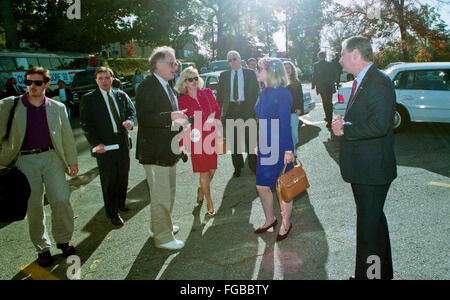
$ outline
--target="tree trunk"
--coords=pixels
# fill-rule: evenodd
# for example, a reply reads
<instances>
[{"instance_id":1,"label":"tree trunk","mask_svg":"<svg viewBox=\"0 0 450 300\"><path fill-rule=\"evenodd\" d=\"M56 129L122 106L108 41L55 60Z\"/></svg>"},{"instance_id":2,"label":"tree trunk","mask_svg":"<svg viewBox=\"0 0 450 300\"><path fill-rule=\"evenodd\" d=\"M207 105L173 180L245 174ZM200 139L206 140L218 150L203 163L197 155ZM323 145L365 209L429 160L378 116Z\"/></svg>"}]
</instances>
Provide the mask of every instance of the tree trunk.
<instances>
[{"instance_id":1,"label":"tree trunk","mask_svg":"<svg viewBox=\"0 0 450 300\"><path fill-rule=\"evenodd\" d=\"M2 22L5 31L6 43L6 48L19 48L19 42L17 32L17 24L14 18L13 11L11 3L11 0L0 0L0 7Z\"/></svg>"},{"instance_id":2,"label":"tree trunk","mask_svg":"<svg viewBox=\"0 0 450 300\"><path fill-rule=\"evenodd\" d=\"M405 1L403 0L394 0L393 2L395 10L395 13L397 17L398 23L400 29L401 39L401 45L404 63L409 61L407 38L407 33L404 14L404 7Z\"/></svg>"}]
</instances>

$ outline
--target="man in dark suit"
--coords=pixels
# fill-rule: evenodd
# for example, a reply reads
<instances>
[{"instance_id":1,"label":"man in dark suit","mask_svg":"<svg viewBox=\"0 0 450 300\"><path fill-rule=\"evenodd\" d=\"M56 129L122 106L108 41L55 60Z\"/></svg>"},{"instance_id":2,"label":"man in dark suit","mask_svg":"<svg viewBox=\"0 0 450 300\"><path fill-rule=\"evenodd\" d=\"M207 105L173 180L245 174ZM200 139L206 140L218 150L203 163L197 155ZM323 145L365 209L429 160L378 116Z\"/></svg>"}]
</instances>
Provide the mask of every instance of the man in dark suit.
<instances>
[{"instance_id":1,"label":"man in dark suit","mask_svg":"<svg viewBox=\"0 0 450 300\"><path fill-rule=\"evenodd\" d=\"M181 128L173 125L184 125L188 119L185 114L186 110L178 111L178 103L173 90L169 83L174 77L176 70L176 61L174 49L167 46L155 48L149 60L152 74L141 83L136 94L136 106L139 125L137 141L136 157L144 167L150 192L151 204L151 213L150 236L154 238L156 247L171 250L181 249L185 242L173 238L179 227L173 225L171 216L175 199L176 187L176 164L180 157L178 134Z\"/></svg>"},{"instance_id":2,"label":"man in dark suit","mask_svg":"<svg viewBox=\"0 0 450 300\"><path fill-rule=\"evenodd\" d=\"M59 80L58 83L58 88L53 91L49 91L48 96L49 97L55 97L55 96L59 97L59 101L63 103L66 107L66 108L68 115L69 120L71 116L71 112L73 105L73 95L71 89L67 88L65 83L63 80Z\"/></svg>"},{"instance_id":3,"label":"man in dark suit","mask_svg":"<svg viewBox=\"0 0 450 300\"><path fill-rule=\"evenodd\" d=\"M326 52L319 52L318 55L319 61L313 64L313 68L312 85L312 89L316 89L316 93L321 95L325 116L325 120L327 123L327 128L331 128L332 119L333 115L332 96L336 91L334 84L335 84L337 76L335 66L331 63L326 61Z\"/></svg>"},{"instance_id":4,"label":"man in dark suit","mask_svg":"<svg viewBox=\"0 0 450 300\"><path fill-rule=\"evenodd\" d=\"M134 110L133 105L129 98L124 92L112 90L112 84L114 75L111 69L103 67L99 67L95 73L95 77L98 87L95 91L89 93L84 95L81 101L80 108L80 123L86 137L92 148L92 154L97 160L106 212L111 221L115 225L123 225L123 221L118 211L129 211L125 204L128 184L128 177L130 165L129 151L131 147L131 140L127 130L132 130L134 125Z\"/></svg>"},{"instance_id":5,"label":"man in dark suit","mask_svg":"<svg viewBox=\"0 0 450 300\"><path fill-rule=\"evenodd\" d=\"M222 111L222 119L235 121L239 119L245 121L255 118L254 109L259 93L259 88L255 72L250 69L242 68L240 54L236 51L229 51L227 57L231 70L220 73L217 99ZM239 130L236 125L234 128L234 147L232 155L232 160L235 171L233 176L239 177L244 166L244 162L242 154L244 151L248 153L248 161L250 169L255 173L256 171L256 156L250 144L250 126L243 130ZM245 150L239 147L238 139L240 134L245 134ZM226 123L224 123L224 129L227 128ZM229 132L226 136L231 136ZM227 145L230 144L228 140Z\"/></svg>"},{"instance_id":6,"label":"man in dark suit","mask_svg":"<svg viewBox=\"0 0 450 300\"><path fill-rule=\"evenodd\" d=\"M396 98L394 87L390 79L373 65L373 54L370 41L362 37L353 37L344 41L340 62L344 70L356 76L344 118L338 115L333 122L332 128L335 135L340 136L340 168L344 181L351 183L357 210L357 242L355 275L354 279L393 279L393 273L390 240L387 222L383 209L387 194L391 183L397 177L396 162L393 144L393 127Z\"/></svg>"},{"instance_id":7,"label":"man in dark suit","mask_svg":"<svg viewBox=\"0 0 450 300\"><path fill-rule=\"evenodd\" d=\"M9 79L6 84L6 91L4 97L15 96L19 96L24 94L25 93L24 89L20 86L18 85L17 80L17 79L13 77Z\"/></svg>"}]
</instances>

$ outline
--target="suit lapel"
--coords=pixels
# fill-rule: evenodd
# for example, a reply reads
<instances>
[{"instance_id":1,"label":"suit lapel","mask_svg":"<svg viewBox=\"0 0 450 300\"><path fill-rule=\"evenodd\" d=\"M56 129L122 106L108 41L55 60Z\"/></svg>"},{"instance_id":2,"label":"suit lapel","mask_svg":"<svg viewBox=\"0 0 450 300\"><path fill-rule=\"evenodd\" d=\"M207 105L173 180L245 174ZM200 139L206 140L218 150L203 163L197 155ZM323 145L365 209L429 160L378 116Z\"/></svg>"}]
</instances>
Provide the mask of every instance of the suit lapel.
<instances>
[{"instance_id":1,"label":"suit lapel","mask_svg":"<svg viewBox=\"0 0 450 300\"><path fill-rule=\"evenodd\" d=\"M347 106L345 115L348 114L347 113L358 99L359 94L361 93L364 88L370 77L372 72L373 72L373 68L375 68L375 65L372 65L368 70L365 75L354 96L353 95L353 99L351 102L349 106ZM345 116L343 117L345 118Z\"/></svg>"}]
</instances>

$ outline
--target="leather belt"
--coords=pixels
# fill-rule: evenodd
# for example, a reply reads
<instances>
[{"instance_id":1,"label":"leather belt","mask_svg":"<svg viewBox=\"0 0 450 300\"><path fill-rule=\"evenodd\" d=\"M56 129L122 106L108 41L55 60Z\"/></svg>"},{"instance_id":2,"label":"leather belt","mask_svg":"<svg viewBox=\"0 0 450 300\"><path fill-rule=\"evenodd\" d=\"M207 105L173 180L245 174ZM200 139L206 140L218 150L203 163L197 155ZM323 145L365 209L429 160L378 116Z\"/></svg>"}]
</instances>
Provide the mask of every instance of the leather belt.
<instances>
[{"instance_id":1,"label":"leather belt","mask_svg":"<svg viewBox=\"0 0 450 300\"><path fill-rule=\"evenodd\" d=\"M21 153L19 154L24 155L37 154L45 152L50 150L54 148L52 147L47 147L45 148L29 150L25 150L19 152Z\"/></svg>"}]
</instances>

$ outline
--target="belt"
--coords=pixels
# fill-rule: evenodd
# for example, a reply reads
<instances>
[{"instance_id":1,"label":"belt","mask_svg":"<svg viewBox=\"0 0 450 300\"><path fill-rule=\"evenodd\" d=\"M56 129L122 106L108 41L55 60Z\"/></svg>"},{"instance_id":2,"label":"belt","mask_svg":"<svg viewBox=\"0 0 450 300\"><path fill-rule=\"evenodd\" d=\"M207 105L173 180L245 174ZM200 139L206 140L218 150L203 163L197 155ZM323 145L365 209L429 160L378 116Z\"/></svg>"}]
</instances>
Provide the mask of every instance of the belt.
<instances>
[{"instance_id":1,"label":"belt","mask_svg":"<svg viewBox=\"0 0 450 300\"><path fill-rule=\"evenodd\" d=\"M245 102L246 101L230 101L230 104L240 105L241 104Z\"/></svg>"},{"instance_id":2,"label":"belt","mask_svg":"<svg viewBox=\"0 0 450 300\"><path fill-rule=\"evenodd\" d=\"M21 153L19 154L24 155L37 154L45 152L50 150L54 148L52 147L47 147L45 148L29 150L25 150L19 152Z\"/></svg>"}]
</instances>

